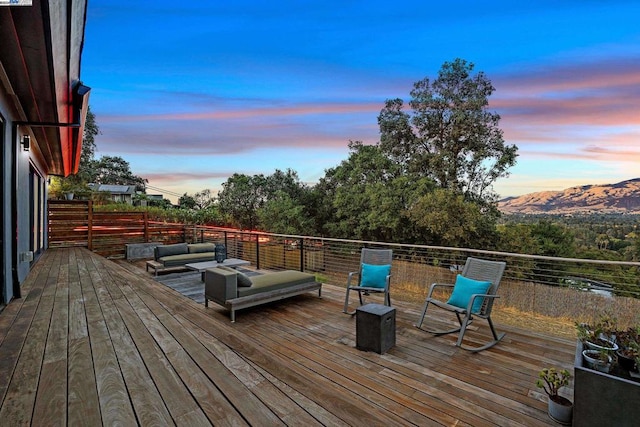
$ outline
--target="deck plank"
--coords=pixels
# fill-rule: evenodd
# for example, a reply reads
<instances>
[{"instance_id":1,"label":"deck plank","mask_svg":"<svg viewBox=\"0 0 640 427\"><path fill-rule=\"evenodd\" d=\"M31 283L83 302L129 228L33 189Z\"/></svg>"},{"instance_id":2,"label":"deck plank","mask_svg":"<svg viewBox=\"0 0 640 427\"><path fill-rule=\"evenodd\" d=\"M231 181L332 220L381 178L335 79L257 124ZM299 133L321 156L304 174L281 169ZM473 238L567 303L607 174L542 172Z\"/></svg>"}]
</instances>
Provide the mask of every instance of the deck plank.
<instances>
[{"instance_id":1,"label":"deck plank","mask_svg":"<svg viewBox=\"0 0 640 427\"><path fill-rule=\"evenodd\" d=\"M0 336L2 340L0 344L0 402L4 401L13 376L14 371L17 364L32 321L35 315L40 296L55 257L51 255L38 262L28 277L22 290L24 297L13 301L0 313ZM0 413L8 410L0 407Z\"/></svg>"},{"instance_id":2,"label":"deck plank","mask_svg":"<svg viewBox=\"0 0 640 427\"><path fill-rule=\"evenodd\" d=\"M55 274L56 258L52 257L42 264L42 268L35 271L34 280L17 317L0 350L3 356L0 360L0 366L7 364L0 376L4 376L9 369L14 368L12 374L7 382L0 381L6 391L0 411L0 419L5 420L11 425L26 424L31 423L38 385L55 296L55 287L47 287L49 274ZM5 360L5 353L8 360Z\"/></svg>"},{"instance_id":3,"label":"deck plank","mask_svg":"<svg viewBox=\"0 0 640 427\"><path fill-rule=\"evenodd\" d=\"M347 396L336 394L331 382L321 376L317 376L276 353L268 352L261 346L256 344L252 338L244 336L237 332L238 326L230 323L227 316L223 314L219 314L220 321L214 325L210 325L208 313L209 309L197 311L189 308L187 304L176 303L173 294L170 292L163 295L155 295L159 300L175 310L179 310L181 315L204 329L210 334L223 342L235 351L242 349L241 353L251 361L289 384L296 384L298 391L308 396L328 402L325 406L340 418L351 424L388 422L393 423L394 415L379 411L373 414L358 403L359 397L351 395Z\"/></svg>"},{"instance_id":4,"label":"deck plank","mask_svg":"<svg viewBox=\"0 0 640 427\"><path fill-rule=\"evenodd\" d=\"M269 381L265 377L257 368L226 346L180 316L175 318L198 339L208 351L220 361L229 372L233 375L260 400L270 407L273 412L287 425L298 423L308 426L317 425L318 421L296 402Z\"/></svg>"},{"instance_id":5,"label":"deck plank","mask_svg":"<svg viewBox=\"0 0 640 427\"><path fill-rule=\"evenodd\" d=\"M69 424L76 425L84 424L91 425L96 425L101 422L100 407L97 387L93 363L84 296L82 290L82 283L88 280L85 262L82 256L83 251L73 250L69 252L68 264L69 272L69 320L68 343L68 395L67 414Z\"/></svg>"},{"instance_id":6,"label":"deck plank","mask_svg":"<svg viewBox=\"0 0 640 427\"><path fill-rule=\"evenodd\" d=\"M66 275L52 269L46 281L55 281L55 285L51 284L50 288L55 291L54 303L48 336L46 342L45 352L36 399L33 418L44 424L66 423L67 411L67 380L68 314L68 282L64 279ZM60 276L64 280L57 280Z\"/></svg>"},{"instance_id":7,"label":"deck plank","mask_svg":"<svg viewBox=\"0 0 640 427\"><path fill-rule=\"evenodd\" d=\"M301 336L279 341L277 347L272 348L284 356L297 361L311 370L330 380L337 386L348 390L375 404L385 411L392 412L400 416L404 420L416 425L457 424L460 420L435 411L432 407L412 400L399 389L400 384L388 384L381 381L381 371L379 365L371 364L365 366L357 361L358 356L352 356L345 352L336 357L334 347L324 349L315 343L309 342L300 342L306 339ZM274 331L286 332L287 328L284 324L270 325L268 320L263 320L258 332L251 335L265 347L272 346L272 341L269 336ZM400 423L400 420L394 420L393 423Z\"/></svg>"},{"instance_id":8,"label":"deck plank","mask_svg":"<svg viewBox=\"0 0 640 427\"><path fill-rule=\"evenodd\" d=\"M264 423L277 426L281 422L265 404L258 398L248 391L244 384L228 371L222 362L213 356L200 341L172 316L166 315L165 309L152 299L146 297L146 301L154 310L158 311L166 328L187 352L189 356L215 385L223 395L217 401L220 414L217 418L218 422L224 420L236 411L250 424L254 425ZM228 399L230 408L226 408ZM234 412L231 408L235 408Z\"/></svg>"},{"instance_id":9,"label":"deck plank","mask_svg":"<svg viewBox=\"0 0 640 427\"><path fill-rule=\"evenodd\" d=\"M382 388L386 396L393 399L392 405L399 405L443 424L457 424L464 423L478 426L491 424L476 416L477 406L462 408L457 405L458 399L448 399L449 395L442 393L433 396L435 400L426 404L414 398L415 388L402 377L394 378L385 373L396 369L393 363L386 363L393 353L393 349L383 359L377 356L363 357L363 353L351 348L337 355L329 340L316 339L308 333L300 336L309 342L305 345L301 345L293 340L291 349L308 348L314 349L313 355L305 353L304 357L311 360L316 359L320 362L324 361L329 368L333 369L340 375L348 376L351 371L362 368L362 376L357 378L360 386L373 390L380 389L381 377L386 375L389 379ZM285 316L275 316L278 325L274 325L274 330L287 331L293 334L300 329L300 325L287 326L288 320ZM419 424L424 424L424 421L417 420ZM326 363L331 360L331 364Z\"/></svg>"},{"instance_id":10,"label":"deck plank","mask_svg":"<svg viewBox=\"0 0 640 427\"><path fill-rule=\"evenodd\" d=\"M544 396L535 388L536 372L543 366L573 367L574 342L521 329L495 325L508 333L504 341L492 349L476 354L455 347L456 336L434 336L413 326L421 307L396 300L396 346L382 355L355 349L355 317L342 314L344 288L323 285L322 299L311 293L238 312L236 323L230 323L227 309L214 305L208 307L156 281L144 268L124 261L115 263L81 248L47 250L34 265L22 288L24 297L10 302L0 315L0 418L9 425L38 423L50 425L319 425L336 426L359 425L524 425L528 426L549 425ZM490 333L480 320L470 329L466 338L472 344L484 341ZM440 315L431 312L427 320L443 325Z\"/></svg>"},{"instance_id":11,"label":"deck plank","mask_svg":"<svg viewBox=\"0 0 640 427\"><path fill-rule=\"evenodd\" d=\"M86 308L88 329L91 340L91 351L94 368L96 385L102 421L103 425L136 425L136 419L132 404L129 398L126 387L105 319L99 299L98 294L105 295L102 275L100 271L100 265L96 265L95 259L85 252L83 253L88 275L90 280L83 280L82 289Z\"/></svg>"}]
</instances>

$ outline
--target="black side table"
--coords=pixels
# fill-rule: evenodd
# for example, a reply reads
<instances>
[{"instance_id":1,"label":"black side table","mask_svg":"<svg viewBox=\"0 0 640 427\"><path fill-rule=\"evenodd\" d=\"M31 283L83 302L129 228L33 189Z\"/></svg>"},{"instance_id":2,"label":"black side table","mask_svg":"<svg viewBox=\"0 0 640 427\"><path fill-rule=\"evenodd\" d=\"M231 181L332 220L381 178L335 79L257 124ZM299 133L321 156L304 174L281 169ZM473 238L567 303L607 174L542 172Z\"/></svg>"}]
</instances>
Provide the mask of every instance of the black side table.
<instances>
[{"instance_id":1,"label":"black side table","mask_svg":"<svg viewBox=\"0 0 640 427\"><path fill-rule=\"evenodd\" d=\"M372 303L361 306L356 309L356 346L359 350L372 351L382 354L394 346L396 341L395 334L396 330L395 319L395 308L380 304L374 304Z\"/></svg>"}]
</instances>

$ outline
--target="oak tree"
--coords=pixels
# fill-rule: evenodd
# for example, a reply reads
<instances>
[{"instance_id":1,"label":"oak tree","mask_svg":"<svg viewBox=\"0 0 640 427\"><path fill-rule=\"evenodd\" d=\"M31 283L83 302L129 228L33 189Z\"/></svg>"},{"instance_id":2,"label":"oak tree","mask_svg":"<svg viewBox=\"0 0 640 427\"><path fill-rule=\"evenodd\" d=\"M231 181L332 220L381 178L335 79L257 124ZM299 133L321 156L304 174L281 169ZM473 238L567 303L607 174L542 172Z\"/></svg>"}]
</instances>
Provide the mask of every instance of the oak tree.
<instances>
[{"instance_id":1,"label":"oak tree","mask_svg":"<svg viewBox=\"0 0 640 427\"><path fill-rule=\"evenodd\" d=\"M400 99L387 100L378 118L381 135L380 148L402 166L408 174L432 178L441 188L464 195L466 199L490 202L496 199L491 186L499 178L508 176L508 169L516 163L517 146L505 144L502 130L498 127L500 116L488 110L488 100L495 88L483 72L472 74L474 64L458 58L452 62L445 62L434 81L426 78L414 84L409 103L412 112L404 112L404 102Z\"/></svg>"}]
</instances>

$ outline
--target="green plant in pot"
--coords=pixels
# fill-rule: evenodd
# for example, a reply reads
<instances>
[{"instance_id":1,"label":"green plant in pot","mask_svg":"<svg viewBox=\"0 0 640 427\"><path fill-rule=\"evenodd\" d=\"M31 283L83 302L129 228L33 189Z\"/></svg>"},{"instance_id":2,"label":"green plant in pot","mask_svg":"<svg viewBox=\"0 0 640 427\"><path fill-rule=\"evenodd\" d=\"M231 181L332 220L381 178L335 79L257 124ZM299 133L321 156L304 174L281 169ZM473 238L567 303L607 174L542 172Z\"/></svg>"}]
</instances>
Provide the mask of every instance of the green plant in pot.
<instances>
[{"instance_id":1,"label":"green plant in pot","mask_svg":"<svg viewBox=\"0 0 640 427\"><path fill-rule=\"evenodd\" d=\"M559 395L559 390L563 387L568 385L571 378L571 376L568 370L559 370L553 368L545 368L540 371L536 382L536 386L543 389L548 396L548 415L555 421L567 425L571 423L573 406L572 402L566 397Z\"/></svg>"},{"instance_id":2,"label":"green plant in pot","mask_svg":"<svg viewBox=\"0 0 640 427\"><path fill-rule=\"evenodd\" d=\"M619 331L615 336L620 348L616 352L619 367L629 371L635 371L636 360L634 360L640 356L640 327L633 328L629 328L625 331Z\"/></svg>"},{"instance_id":3,"label":"green plant in pot","mask_svg":"<svg viewBox=\"0 0 640 427\"><path fill-rule=\"evenodd\" d=\"M597 371L608 373L610 372L613 365L613 358L610 353L612 352L606 349L602 349L596 350L587 348L582 351L583 357L588 367Z\"/></svg>"},{"instance_id":4,"label":"green plant in pot","mask_svg":"<svg viewBox=\"0 0 640 427\"><path fill-rule=\"evenodd\" d=\"M605 350L615 352L618 348L615 339L617 322L615 317L605 312L593 325L591 325L584 323L576 323L577 335L579 340L582 341L586 348L593 350Z\"/></svg>"}]
</instances>

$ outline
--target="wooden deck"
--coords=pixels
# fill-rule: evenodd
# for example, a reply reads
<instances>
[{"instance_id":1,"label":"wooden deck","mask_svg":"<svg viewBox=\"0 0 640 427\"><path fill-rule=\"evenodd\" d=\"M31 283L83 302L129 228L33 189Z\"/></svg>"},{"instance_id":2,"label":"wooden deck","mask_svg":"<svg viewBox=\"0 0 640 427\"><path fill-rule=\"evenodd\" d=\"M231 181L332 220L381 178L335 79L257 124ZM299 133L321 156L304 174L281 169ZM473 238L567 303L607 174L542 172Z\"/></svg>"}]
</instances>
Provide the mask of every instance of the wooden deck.
<instances>
[{"instance_id":1,"label":"wooden deck","mask_svg":"<svg viewBox=\"0 0 640 427\"><path fill-rule=\"evenodd\" d=\"M537 371L546 365L572 367L574 343L496 325L508 335L498 346L477 355L454 347L455 336L436 337L412 327L420 307L397 304L397 345L384 355L355 349L355 319L342 313L343 289L325 285L321 300L315 293L240 312L234 325L223 308L213 305L207 308L154 281L150 274L134 266L107 260L84 249L49 249L35 265L23 286L24 298L12 301L0 315L0 425L251 425L361 425L478 426L553 425L546 413L546 404L534 384ZM471 340L486 338L487 326L468 334Z\"/></svg>"}]
</instances>

